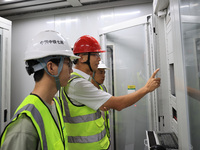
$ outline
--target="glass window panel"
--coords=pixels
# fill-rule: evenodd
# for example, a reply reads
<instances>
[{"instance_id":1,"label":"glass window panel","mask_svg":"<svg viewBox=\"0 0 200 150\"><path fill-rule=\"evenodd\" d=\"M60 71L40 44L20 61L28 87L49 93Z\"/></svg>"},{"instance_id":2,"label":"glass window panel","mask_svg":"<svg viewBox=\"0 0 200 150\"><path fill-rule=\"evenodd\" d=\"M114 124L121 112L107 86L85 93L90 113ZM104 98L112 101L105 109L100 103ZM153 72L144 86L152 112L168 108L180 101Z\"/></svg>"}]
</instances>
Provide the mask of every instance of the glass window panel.
<instances>
[{"instance_id":1,"label":"glass window panel","mask_svg":"<svg viewBox=\"0 0 200 150\"><path fill-rule=\"evenodd\" d=\"M146 59L146 49L145 51L146 46L144 25L142 25L133 27L117 31L106 34L107 39L107 43L113 43L114 75L114 90L115 96L125 95L128 94L128 85L135 85L136 90L144 86L147 80L147 67L145 57ZM134 105L123 110L119 112L115 111L115 142L116 150L127 150L134 149L139 150L144 149L144 144L143 142L146 137L145 130L148 130L148 119L147 96L142 99Z\"/></svg>"},{"instance_id":2,"label":"glass window panel","mask_svg":"<svg viewBox=\"0 0 200 150\"><path fill-rule=\"evenodd\" d=\"M191 144L194 150L199 149L200 129L200 118L198 117L200 113L200 27L199 20L194 20L196 18L193 16L200 16L200 0L181 0L180 11L182 16L183 15L192 16L189 18L195 18L192 20L187 22L181 22L182 30L184 57L184 61L186 73L187 89L188 96L189 118L190 132L191 140Z\"/></svg>"}]
</instances>

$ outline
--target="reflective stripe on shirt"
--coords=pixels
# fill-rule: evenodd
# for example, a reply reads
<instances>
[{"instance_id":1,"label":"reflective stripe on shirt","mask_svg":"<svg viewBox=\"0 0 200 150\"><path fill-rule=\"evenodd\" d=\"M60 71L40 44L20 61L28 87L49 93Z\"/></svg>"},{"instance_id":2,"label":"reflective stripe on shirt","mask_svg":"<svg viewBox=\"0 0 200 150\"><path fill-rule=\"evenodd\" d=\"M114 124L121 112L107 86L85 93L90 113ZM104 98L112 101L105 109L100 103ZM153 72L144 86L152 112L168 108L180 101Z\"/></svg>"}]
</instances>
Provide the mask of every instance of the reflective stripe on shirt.
<instances>
[{"instance_id":1,"label":"reflective stripe on shirt","mask_svg":"<svg viewBox=\"0 0 200 150\"><path fill-rule=\"evenodd\" d=\"M96 113L86 115L73 117L70 116L69 108L67 102L66 98L64 94L65 90L64 92L64 88L63 87L61 92L62 94L62 98L64 102L65 112L66 116L63 116L64 122L69 123L78 123L87 122L99 119L101 117L101 113L98 109L96 112Z\"/></svg>"},{"instance_id":2,"label":"reflective stripe on shirt","mask_svg":"<svg viewBox=\"0 0 200 150\"><path fill-rule=\"evenodd\" d=\"M99 140L103 138L101 137L105 137L106 133L106 130L104 129L103 131L98 134L90 136L75 136L77 137L72 136L68 136L68 142L71 143L90 143L99 141Z\"/></svg>"}]
</instances>

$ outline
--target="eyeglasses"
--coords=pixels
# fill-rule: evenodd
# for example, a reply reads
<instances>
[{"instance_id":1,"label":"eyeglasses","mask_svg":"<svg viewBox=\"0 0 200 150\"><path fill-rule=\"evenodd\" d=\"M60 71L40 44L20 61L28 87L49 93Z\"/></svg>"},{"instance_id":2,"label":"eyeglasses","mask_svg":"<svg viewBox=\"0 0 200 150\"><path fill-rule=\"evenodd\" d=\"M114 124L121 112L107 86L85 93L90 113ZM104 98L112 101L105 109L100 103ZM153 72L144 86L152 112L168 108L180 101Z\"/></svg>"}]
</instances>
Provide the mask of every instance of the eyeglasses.
<instances>
[{"instance_id":1,"label":"eyeglasses","mask_svg":"<svg viewBox=\"0 0 200 150\"><path fill-rule=\"evenodd\" d=\"M98 58L100 57L100 54L98 53L90 53L90 55L95 56Z\"/></svg>"},{"instance_id":2,"label":"eyeglasses","mask_svg":"<svg viewBox=\"0 0 200 150\"><path fill-rule=\"evenodd\" d=\"M63 63L67 65L69 65L67 66L71 69L73 64L72 61L64 61Z\"/></svg>"}]
</instances>

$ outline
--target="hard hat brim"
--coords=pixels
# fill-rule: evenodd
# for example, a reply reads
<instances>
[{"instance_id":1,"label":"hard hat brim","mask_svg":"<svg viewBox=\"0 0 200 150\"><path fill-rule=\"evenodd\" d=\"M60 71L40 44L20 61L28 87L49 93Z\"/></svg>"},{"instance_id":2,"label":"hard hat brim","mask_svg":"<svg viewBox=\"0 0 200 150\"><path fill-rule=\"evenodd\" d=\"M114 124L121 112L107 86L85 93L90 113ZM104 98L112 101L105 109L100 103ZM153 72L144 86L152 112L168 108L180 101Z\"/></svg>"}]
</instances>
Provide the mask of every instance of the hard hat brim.
<instances>
[{"instance_id":1,"label":"hard hat brim","mask_svg":"<svg viewBox=\"0 0 200 150\"><path fill-rule=\"evenodd\" d=\"M30 60L38 59L43 58L49 56L60 56L58 55L62 56L66 56L70 57L71 60L77 59L81 57L75 55L72 53L70 54L69 52L65 51L54 51L50 53L50 51L48 55L44 52L40 51L33 51L31 52L25 53L25 57L24 59L25 61Z\"/></svg>"},{"instance_id":2,"label":"hard hat brim","mask_svg":"<svg viewBox=\"0 0 200 150\"><path fill-rule=\"evenodd\" d=\"M100 49L100 50L95 51L101 53L106 52L107 51L103 50Z\"/></svg>"}]
</instances>

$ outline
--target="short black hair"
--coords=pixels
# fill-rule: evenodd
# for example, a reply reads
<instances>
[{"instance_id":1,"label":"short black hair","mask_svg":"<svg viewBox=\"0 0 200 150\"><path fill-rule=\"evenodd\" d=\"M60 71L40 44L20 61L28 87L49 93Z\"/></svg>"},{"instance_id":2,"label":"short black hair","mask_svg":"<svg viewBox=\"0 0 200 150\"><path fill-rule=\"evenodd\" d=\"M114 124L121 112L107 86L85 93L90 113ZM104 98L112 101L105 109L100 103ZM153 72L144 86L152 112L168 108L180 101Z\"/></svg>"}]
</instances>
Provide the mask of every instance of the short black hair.
<instances>
[{"instance_id":1,"label":"short black hair","mask_svg":"<svg viewBox=\"0 0 200 150\"><path fill-rule=\"evenodd\" d=\"M78 63L78 59L74 59L73 62L75 65ZM74 55L79 56L80 54L79 52L78 54L74 54Z\"/></svg>"},{"instance_id":2,"label":"short black hair","mask_svg":"<svg viewBox=\"0 0 200 150\"><path fill-rule=\"evenodd\" d=\"M39 70L35 72L34 71L33 66L38 64L40 62L36 60L29 60L27 61L26 62L26 66L27 64L26 69L29 75L33 74L34 72L33 78L34 76L34 81L37 82L39 82L42 78L44 74L44 69ZM48 61L51 61L58 66L60 62L60 59L58 58L54 58Z\"/></svg>"}]
</instances>

